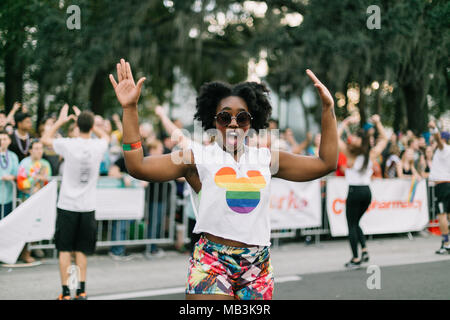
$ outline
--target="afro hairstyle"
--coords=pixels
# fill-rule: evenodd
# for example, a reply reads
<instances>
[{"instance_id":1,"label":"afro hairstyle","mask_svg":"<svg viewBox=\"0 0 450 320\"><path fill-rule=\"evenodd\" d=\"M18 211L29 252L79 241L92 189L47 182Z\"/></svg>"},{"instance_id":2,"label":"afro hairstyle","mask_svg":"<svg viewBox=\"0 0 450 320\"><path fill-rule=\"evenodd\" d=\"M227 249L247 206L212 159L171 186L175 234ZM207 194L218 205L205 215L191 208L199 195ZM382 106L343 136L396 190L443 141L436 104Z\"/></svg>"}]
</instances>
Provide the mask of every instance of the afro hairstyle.
<instances>
[{"instance_id":1,"label":"afro hairstyle","mask_svg":"<svg viewBox=\"0 0 450 320\"><path fill-rule=\"evenodd\" d=\"M231 85L227 83L215 81L203 84L200 89L199 95L196 100L196 112L193 119L201 121L204 130L215 128L214 123L217 108L221 100L230 96L236 96L242 98L245 102L252 117L251 126L257 133L261 129L267 128L269 119L272 111L272 107L269 100L269 90L265 84L254 82L243 82L235 85Z\"/></svg>"}]
</instances>

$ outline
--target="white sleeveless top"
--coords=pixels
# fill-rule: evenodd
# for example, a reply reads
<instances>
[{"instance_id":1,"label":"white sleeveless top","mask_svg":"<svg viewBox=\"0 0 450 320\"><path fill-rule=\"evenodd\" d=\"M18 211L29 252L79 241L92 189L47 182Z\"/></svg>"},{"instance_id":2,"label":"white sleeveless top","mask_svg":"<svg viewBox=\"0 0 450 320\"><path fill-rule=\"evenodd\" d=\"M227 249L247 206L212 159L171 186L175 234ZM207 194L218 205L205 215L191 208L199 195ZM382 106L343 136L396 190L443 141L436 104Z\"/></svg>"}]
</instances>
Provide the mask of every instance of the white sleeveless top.
<instances>
[{"instance_id":1,"label":"white sleeveless top","mask_svg":"<svg viewBox=\"0 0 450 320\"><path fill-rule=\"evenodd\" d=\"M437 148L432 159L432 164L431 166L429 180L432 181L450 181L450 146L444 143L444 148L441 150Z\"/></svg>"},{"instance_id":2,"label":"white sleeveless top","mask_svg":"<svg viewBox=\"0 0 450 320\"><path fill-rule=\"evenodd\" d=\"M207 146L191 141L190 146L194 155L194 159L202 186L200 199L194 199L194 204L199 205L196 209L196 223L193 233L199 233L206 232L216 236L245 243L249 245L270 246L270 220L268 208L269 201L271 176L270 169L271 154L269 148L244 147L245 151L237 163L230 153L226 152L215 142ZM198 196L192 191L194 198Z\"/></svg>"},{"instance_id":3,"label":"white sleeveless top","mask_svg":"<svg viewBox=\"0 0 450 320\"><path fill-rule=\"evenodd\" d=\"M359 154L355 160L352 168L347 168L345 171L345 178L349 185L369 185L371 181L371 177L373 173L373 168L372 170L373 165L371 160L369 159L367 166L365 170L361 171L359 170L363 167L364 161L364 156Z\"/></svg>"}]
</instances>

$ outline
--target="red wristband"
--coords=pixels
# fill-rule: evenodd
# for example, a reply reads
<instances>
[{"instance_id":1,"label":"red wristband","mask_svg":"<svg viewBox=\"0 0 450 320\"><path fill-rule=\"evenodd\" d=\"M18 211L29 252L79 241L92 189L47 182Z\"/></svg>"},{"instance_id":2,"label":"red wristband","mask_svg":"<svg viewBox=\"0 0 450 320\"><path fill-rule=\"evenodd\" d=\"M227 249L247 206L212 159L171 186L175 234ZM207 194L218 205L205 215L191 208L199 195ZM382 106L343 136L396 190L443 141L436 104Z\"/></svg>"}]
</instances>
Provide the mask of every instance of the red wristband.
<instances>
[{"instance_id":1,"label":"red wristband","mask_svg":"<svg viewBox=\"0 0 450 320\"><path fill-rule=\"evenodd\" d=\"M123 150L125 151L129 151L141 148L142 146L141 141L136 142L131 144L123 144Z\"/></svg>"}]
</instances>

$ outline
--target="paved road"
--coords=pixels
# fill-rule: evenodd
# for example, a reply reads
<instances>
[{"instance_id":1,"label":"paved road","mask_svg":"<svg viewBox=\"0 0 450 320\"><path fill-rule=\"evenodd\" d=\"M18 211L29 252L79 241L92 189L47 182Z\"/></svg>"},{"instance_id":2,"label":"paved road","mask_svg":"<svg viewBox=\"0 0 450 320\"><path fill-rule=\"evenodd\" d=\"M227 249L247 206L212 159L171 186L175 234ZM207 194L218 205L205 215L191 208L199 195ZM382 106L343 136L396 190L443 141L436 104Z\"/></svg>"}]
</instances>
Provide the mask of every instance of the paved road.
<instances>
[{"instance_id":1,"label":"paved road","mask_svg":"<svg viewBox=\"0 0 450 320\"><path fill-rule=\"evenodd\" d=\"M380 282L375 281L375 269L371 269L363 268L358 270L331 272L301 275L301 280L283 282L275 286L274 300L326 300L330 299L335 300L406 300L410 299L417 300L450 300L450 278L448 274L450 267L450 261L442 261L438 262L423 263L379 268ZM184 300L184 294L159 295L139 298L139 300Z\"/></svg>"},{"instance_id":2,"label":"paved road","mask_svg":"<svg viewBox=\"0 0 450 320\"><path fill-rule=\"evenodd\" d=\"M378 290L376 281L374 280L375 274L373 270L368 274L367 269L304 275L302 280L297 283L292 282L281 284L275 299L380 299L443 299L447 300L450 299L450 277L448 277L448 273L450 266L450 261L435 262L386 267L380 267L380 285ZM368 287L368 281L370 289Z\"/></svg>"},{"instance_id":3,"label":"paved road","mask_svg":"<svg viewBox=\"0 0 450 320\"><path fill-rule=\"evenodd\" d=\"M307 246L303 243L289 243L271 249L271 257L277 283L275 288L274 299L449 299L450 295L448 271L450 266L450 255L441 256L434 253L440 242L439 237L424 233L418 234L411 240L405 235L376 239L367 242L371 257L370 264L379 266L381 277L381 289L368 290L367 279L373 274L368 274L365 269L348 271L343 266L351 257L348 241L342 239L322 242L318 245ZM88 270L87 289L91 299L184 299L183 289L186 281L188 260L188 255L167 250L165 258L148 260L138 255L133 261L114 262L106 254L99 254L88 258ZM60 293L59 272L56 260L47 260L40 266L29 268L10 268L0 267L0 299L46 299L53 300Z\"/></svg>"}]
</instances>

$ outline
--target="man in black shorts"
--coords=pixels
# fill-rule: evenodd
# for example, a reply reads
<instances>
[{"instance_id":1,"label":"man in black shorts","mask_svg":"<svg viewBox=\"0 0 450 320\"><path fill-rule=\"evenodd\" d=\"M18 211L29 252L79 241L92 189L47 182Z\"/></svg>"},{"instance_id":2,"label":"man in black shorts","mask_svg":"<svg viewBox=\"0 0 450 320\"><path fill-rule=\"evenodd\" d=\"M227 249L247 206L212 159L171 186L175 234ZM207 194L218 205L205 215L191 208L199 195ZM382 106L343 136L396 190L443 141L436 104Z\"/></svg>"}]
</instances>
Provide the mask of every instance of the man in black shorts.
<instances>
[{"instance_id":1,"label":"man in black shorts","mask_svg":"<svg viewBox=\"0 0 450 320\"><path fill-rule=\"evenodd\" d=\"M55 244L59 254L59 264L63 291L58 300L71 300L68 284L71 262L71 254L75 251L75 262L78 268L80 281L75 300L87 300L86 288L87 255L93 254L95 250L97 226L95 218L96 188L99 172L100 163L107 148L109 139L106 133L94 126L94 114L88 111L81 112L74 106L75 115L68 116L69 107L66 103L62 109L58 119L53 126L44 133L42 140L45 144L52 146L56 153L64 157L64 168L62 174L62 180L57 207L57 217L55 233ZM71 119L76 119L80 134L77 138L63 138L53 139L55 132ZM91 139L91 132L101 139Z\"/></svg>"},{"instance_id":2,"label":"man in black shorts","mask_svg":"<svg viewBox=\"0 0 450 320\"><path fill-rule=\"evenodd\" d=\"M435 182L435 201L437 210L440 229L442 236L441 248L436 251L436 254L446 254L450 253L449 231L448 224L448 216L450 213L450 146L448 143L450 140L450 133L446 132L440 133L434 122L432 120L429 124L430 131L437 143L437 148L433 157L430 173L429 180Z\"/></svg>"}]
</instances>

